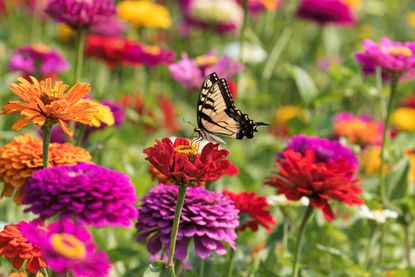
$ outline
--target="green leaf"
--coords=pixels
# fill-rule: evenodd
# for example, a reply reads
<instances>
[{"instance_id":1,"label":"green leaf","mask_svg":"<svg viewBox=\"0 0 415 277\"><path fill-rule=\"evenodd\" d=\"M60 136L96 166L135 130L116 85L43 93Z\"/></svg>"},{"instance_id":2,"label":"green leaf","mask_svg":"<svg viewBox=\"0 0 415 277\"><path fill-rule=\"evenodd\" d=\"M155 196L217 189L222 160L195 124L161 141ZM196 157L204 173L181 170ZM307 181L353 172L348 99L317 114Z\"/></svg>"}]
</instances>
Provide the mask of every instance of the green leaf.
<instances>
[{"instance_id":1,"label":"green leaf","mask_svg":"<svg viewBox=\"0 0 415 277\"><path fill-rule=\"evenodd\" d=\"M165 263L165 261L161 260L157 260L150 264L149 265L143 274L142 277L175 277L175 274L171 272L170 271L170 270L166 268Z\"/></svg>"},{"instance_id":2,"label":"green leaf","mask_svg":"<svg viewBox=\"0 0 415 277\"><path fill-rule=\"evenodd\" d=\"M263 261L261 261L257 271L256 274L256 276L263 277L279 277L279 275L278 275L267 268Z\"/></svg>"},{"instance_id":3,"label":"green leaf","mask_svg":"<svg viewBox=\"0 0 415 277\"><path fill-rule=\"evenodd\" d=\"M408 187L408 179L409 163L408 159L405 158L398 163L392 170L388 175L386 179L386 191L388 194L390 200L399 200L405 197Z\"/></svg>"},{"instance_id":4,"label":"green leaf","mask_svg":"<svg viewBox=\"0 0 415 277\"><path fill-rule=\"evenodd\" d=\"M122 260L126 261L130 259L138 254L137 251L134 250L130 248L122 247L118 247L109 250L108 253L109 256L111 261L114 263Z\"/></svg>"},{"instance_id":5,"label":"green leaf","mask_svg":"<svg viewBox=\"0 0 415 277\"><path fill-rule=\"evenodd\" d=\"M306 72L303 68L296 66L292 66L291 65L290 70L291 75L295 82L298 90L304 101L308 104L312 102L312 101L319 93L317 89L316 85L314 81L307 71Z\"/></svg>"}]
</instances>

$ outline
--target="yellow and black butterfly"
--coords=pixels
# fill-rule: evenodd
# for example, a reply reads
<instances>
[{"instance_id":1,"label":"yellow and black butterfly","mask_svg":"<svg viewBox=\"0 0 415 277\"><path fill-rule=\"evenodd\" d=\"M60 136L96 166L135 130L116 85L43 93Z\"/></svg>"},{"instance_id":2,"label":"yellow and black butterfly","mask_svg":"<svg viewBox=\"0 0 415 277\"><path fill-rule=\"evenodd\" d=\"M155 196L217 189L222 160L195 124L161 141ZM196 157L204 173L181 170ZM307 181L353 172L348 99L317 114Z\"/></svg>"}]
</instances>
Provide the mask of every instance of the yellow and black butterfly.
<instances>
[{"instance_id":1,"label":"yellow and black butterfly","mask_svg":"<svg viewBox=\"0 0 415 277\"><path fill-rule=\"evenodd\" d=\"M216 73L212 73L207 76L203 83L197 106L197 118L198 128L195 128L195 132L199 133L199 139L205 139L211 142L218 143L225 143L217 135L230 137L238 139L242 139L245 137L251 139L256 131L258 126L269 125L262 122L255 122L249 118L247 114L242 113L240 110L236 109L226 79L219 79Z\"/></svg>"}]
</instances>

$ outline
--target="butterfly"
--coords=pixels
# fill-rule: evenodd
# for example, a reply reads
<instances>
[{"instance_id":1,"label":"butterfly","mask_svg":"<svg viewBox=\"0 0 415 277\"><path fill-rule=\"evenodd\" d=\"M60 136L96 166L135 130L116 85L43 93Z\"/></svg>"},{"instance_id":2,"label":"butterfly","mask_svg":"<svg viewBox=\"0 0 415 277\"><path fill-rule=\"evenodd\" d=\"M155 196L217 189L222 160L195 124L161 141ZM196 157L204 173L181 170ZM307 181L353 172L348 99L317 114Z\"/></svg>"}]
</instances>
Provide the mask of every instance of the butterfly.
<instances>
[{"instance_id":1,"label":"butterfly","mask_svg":"<svg viewBox=\"0 0 415 277\"><path fill-rule=\"evenodd\" d=\"M224 79L219 79L217 73L212 73L206 77L203 83L197 106L197 121L198 127L193 130L199 134L198 140L206 139L207 140L214 143L223 143L225 142L216 135L230 137L238 139L242 139L245 137L249 139L253 138L258 126L269 125L263 122L255 122L246 114L235 108L235 106L227 81Z\"/></svg>"}]
</instances>

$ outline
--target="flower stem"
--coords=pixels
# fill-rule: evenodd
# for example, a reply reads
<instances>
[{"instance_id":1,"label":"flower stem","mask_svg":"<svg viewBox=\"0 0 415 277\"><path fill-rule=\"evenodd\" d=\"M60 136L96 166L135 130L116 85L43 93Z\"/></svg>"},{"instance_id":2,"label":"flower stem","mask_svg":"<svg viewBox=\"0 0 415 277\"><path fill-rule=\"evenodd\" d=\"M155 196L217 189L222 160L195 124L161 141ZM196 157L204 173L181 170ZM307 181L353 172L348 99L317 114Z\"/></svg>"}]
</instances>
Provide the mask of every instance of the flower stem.
<instances>
[{"instance_id":1,"label":"flower stem","mask_svg":"<svg viewBox=\"0 0 415 277\"><path fill-rule=\"evenodd\" d=\"M82 28L81 28L77 30L77 49L75 63L74 74L74 78L73 82L74 84L80 80L82 73L83 62L85 39L86 29Z\"/></svg>"},{"instance_id":2,"label":"flower stem","mask_svg":"<svg viewBox=\"0 0 415 277\"><path fill-rule=\"evenodd\" d=\"M234 260L235 252L233 248L230 248L230 251L229 251L227 264L225 274L226 277L231 277L232 275L233 268L234 264Z\"/></svg>"},{"instance_id":3,"label":"flower stem","mask_svg":"<svg viewBox=\"0 0 415 277\"><path fill-rule=\"evenodd\" d=\"M370 262L370 256L373 245L377 236L375 235L376 233L377 226L373 224L374 225L370 225L369 239L368 240L366 245L363 263L363 268L367 270Z\"/></svg>"},{"instance_id":4,"label":"flower stem","mask_svg":"<svg viewBox=\"0 0 415 277\"><path fill-rule=\"evenodd\" d=\"M185 184L181 184L180 186L179 184L179 189L177 199L175 214L173 224L170 241L170 247L168 257L168 263L167 265L173 277L177 275L175 275L174 266L174 255L179 226L180 222L181 214L184 203L187 188Z\"/></svg>"},{"instance_id":5,"label":"flower stem","mask_svg":"<svg viewBox=\"0 0 415 277\"><path fill-rule=\"evenodd\" d=\"M44 124L42 127L43 135L43 150L42 154L43 160L43 168L47 168L48 166L48 162L49 146L51 138L51 134L53 126L52 126L48 124Z\"/></svg>"},{"instance_id":6,"label":"flower stem","mask_svg":"<svg viewBox=\"0 0 415 277\"><path fill-rule=\"evenodd\" d=\"M80 146L82 143L84 136L86 128L86 125L82 125L84 124L80 125L78 130L76 139L75 144L75 146Z\"/></svg>"},{"instance_id":7,"label":"flower stem","mask_svg":"<svg viewBox=\"0 0 415 277\"><path fill-rule=\"evenodd\" d=\"M409 224L405 224L403 227L404 229L405 247L405 255L407 263L407 267L409 268L412 266L411 259L411 239L410 235Z\"/></svg>"},{"instance_id":8,"label":"flower stem","mask_svg":"<svg viewBox=\"0 0 415 277\"><path fill-rule=\"evenodd\" d=\"M293 267L292 275L293 277L297 277L299 272L299 263L301 254L301 250L303 238L305 232L305 228L308 221L311 217L313 211L313 207L310 203L309 205L304 212L299 231L297 239L297 244L295 252Z\"/></svg>"},{"instance_id":9,"label":"flower stem","mask_svg":"<svg viewBox=\"0 0 415 277\"><path fill-rule=\"evenodd\" d=\"M391 78L390 89L390 93L387 106L387 112L384 121L384 127L382 137L381 147L380 152L380 156L381 160L379 172L379 188L380 200L383 207L385 207L387 200L385 185L385 180L384 167L386 158L385 155L385 150L387 146L388 135L390 126L390 117L394 104L394 99L396 98L397 88L399 81L399 75L393 74ZM383 260L384 241L386 230L386 223L381 228L380 240L379 257L379 263L382 264Z\"/></svg>"},{"instance_id":10,"label":"flower stem","mask_svg":"<svg viewBox=\"0 0 415 277\"><path fill-rule=\"evenodd\" d=\"M203 259L201 259L199 265L199 277L204 277L205 265L205 260Z\"/></svg>"}]
</instances>

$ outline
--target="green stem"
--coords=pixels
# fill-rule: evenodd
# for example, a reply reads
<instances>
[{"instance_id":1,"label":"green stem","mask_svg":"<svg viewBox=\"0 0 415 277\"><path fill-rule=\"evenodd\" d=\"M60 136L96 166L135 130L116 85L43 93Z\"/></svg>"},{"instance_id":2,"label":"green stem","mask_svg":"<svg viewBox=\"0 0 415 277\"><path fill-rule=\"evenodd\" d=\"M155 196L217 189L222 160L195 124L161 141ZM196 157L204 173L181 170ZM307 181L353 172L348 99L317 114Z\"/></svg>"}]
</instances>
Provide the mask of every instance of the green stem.
<instances>
[{"instance_id":1,"label":"green stem","mask_svg":"<svg viewBox=\"0 0 415 277\"><path fill-rule=\"evenodd\" d=\"M299 272L299 264L301 253L301 249L306 225L309 219L311 218L313 210L313 205L312 207L311 202L304 212L299 231L297 239L297 244L295 252L292 275L293 277L297 277Z\"/></svg>"},{"instance_id":2,"label":"green stem","mask_svg":"<svg viewBox=\"0 0 415 277\"><path fill-rule=\"evenodd\" d=\"M43 168L47 168L48 167L48 163L49 145L50 144L52 129L54 127L48 124L44 124L42 127L43 135L43 150L42 154L43 160Z\"/></svg>"},{"instance_id":3,"label":"green stem","mask_svg":"<svg viewBox=\"0 0 415 277\"><path fill-rule=\"evenodd\" d=\"M74 71L74 77L73 84L77 83L80 79L82 74L83 62L85 39L86 29L82 28L81 28L77 30L77 48Z\"/></svg>"},{"instance_id":4,"label":"green stem","mask_svg":"<svg viewBox=\"0 0 415 277\"><path fill-rule=\"evenodd\" d=\"M205 261L204 259L200 259L199 267L200 265L199 272L199 277L204 277L205 265Z\"/></svg>"},{"instance_id":5,"label":"green stem","mask_svg":"<svg viewBox=\"0 0 415 277\"><path fill-rule=\"evenodd\" d=\"M283 237L282 239L283 253L288 253L288 244L289 232L291 221L289 216L287 215L285 215L283 225Z\"/></svg>"},{"instance_id":6,"label":"green stem","mask_svg":"<svg viewBox=\"0 0 415 277\"><path fill-rule=\"evenodd\" d=\"M384 167L386 157L385 156L385 150L387 147L388 134L390 126L390 116L392 112L394 101L396 94L397 90L397 86L399 82L399 75L392 75L390 87L390 94L387 106L387 111L384 122L384 126L381 145L380 154L381 161L379 173L379 189L381 202L384 207L387 201L385 188Z\"/></svg>"},{"instance_id":7,"label":"green stem","mask_svg":"<svg viewBox=\"0 0 415 277\"><path fill-rule=\"evenodd\" d=\"M79 126L76 139L75 144L75 146L80 146L82 143L86 129L86 125L83 125L83 124Z\"/></svg>"},{"instance_id":8,"label":"green stem","mask_svg":"<svg viewBox=\"0 0 415 277\"><path fill-rule=\"evenodd\" d=\"M411 259L411 239L410 235L409 224L405 224L404 227L405 246L405 255L407 263L407 267L409 268L412 266Z\"/></svg>"},{"instance_id":9,"label":"green stem","mask_svg":"<svg viewBox=\"0 0 415 277\"><path fill-rule=\"evenodd\" d=\"M364 269L368 269L368 267L370 260L370 256L373 245L375 241L375 239L376 225L372 224L370 226L369 239L366 245L365 253L363 263L363 267ZM369 223L371 223L370 221Z\"/></svg>"},{"instance_id":10,"label":"green stem","mask_svg":"<svg viewBox=\"0 0 415 277\"><path fill-rule=\"evenodd\" d=\"M186 194L186 190L187 188L185 184L181 184L180 186L179 184L179 189L177 199L175 214L173 224L170 241L170 247L168 257L168 263L167 265L173 277L175 277L174 262L174 255L176 243L177 236L179 227L182 209L183 207Z\"/></svg>"},{"instance_id":11,"label":"green stem","mask_svg":"<svg viewBox=\"0 0 415 277\"><path fill-rule=\"evenodd\" d=\"M244 16L243 21L240 32L239 43L239 60L243 65L243 55L245 44L245 37L246 29L248 25L248 0L242 0L243 8L243 12ZM242 89L240 90L243 91L241 84L242 77L243 71L237 75L237 81L236 79L237 87Z\"/></svg>"},{"instance_id":12,"label":"green stem","mask_svg":"<svg viewBox=\"0 0 415 277\"><path fill-rule=\"evenodd\" d=\"M235 252L233 248L230 248L230 251L229 251L227 264L225 274L226 277L231 277L232 275L233 268L234 264L234 260Z\"/></svg>"}]
</instances>

